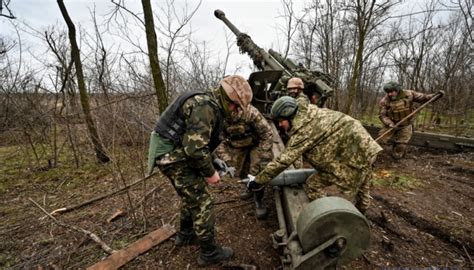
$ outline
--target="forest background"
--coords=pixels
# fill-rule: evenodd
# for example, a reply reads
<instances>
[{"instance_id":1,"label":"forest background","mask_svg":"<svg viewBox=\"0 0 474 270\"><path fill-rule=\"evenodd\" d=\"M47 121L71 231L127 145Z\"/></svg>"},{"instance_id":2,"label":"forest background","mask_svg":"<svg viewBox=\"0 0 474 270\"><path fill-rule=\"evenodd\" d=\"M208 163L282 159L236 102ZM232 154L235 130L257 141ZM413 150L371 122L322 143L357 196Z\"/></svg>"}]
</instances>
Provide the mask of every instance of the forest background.
<instances>
[{"instance_id":1,"label":"forest background","mask_svg":"<svg viewBox=\"0 0 474 270\"><path fill-rule=\"evenodd\" d=\"M144 176L149 135L159 114L174 97L185 91L210 89L217 86L220 79L227 74L247 75L255 70L247 56L239 56L234 37L213 14L214 8L221 8L235 25L248 34L264 49L273 49L307 67L330 74L334 79L335 95L326 103L329 108L344 112L367 123L379 125L377 103L383 94L382 85L388 80L398 81L406 88L429 94L444 89L446 96L428 108L417 118L416 129L474 137L472 43L472 1L464 0L401 1L345 0L275 1L279 7L270 24L276 34L270 42L262 40L268 33L263 34L257 25L244 22L269 11L265 1L250 1L223 3L208 1L143 0L130 2L121 0L97 1L97 9L90 5L87 20L77 23L74 6L84 3L80 1L42 1L40 5L52 7L43 16L60 16L61 20L49 25L35 25L15 9L16 0L1 0L0 71L0 176L0 191L5 194L22 185L31 185L44 191L43 208L52 207L55 194L68 185L82 185L74 180L111 176L111 189L124 186L134 178ZM219 26L220 32L200 33L198 14L205 14L212 23ZM139 226L146 224L148 213L144 210L137 218ZM249 17L235 12L236 6L249 12ZM13 257L4 259L5 265L18 261ZM80 200L72 195L66 199L70 203ZM33 11L37 2L33 1L29 10ZM129 198L130 209L137 209Z\"/></svg>"}]
</instances>

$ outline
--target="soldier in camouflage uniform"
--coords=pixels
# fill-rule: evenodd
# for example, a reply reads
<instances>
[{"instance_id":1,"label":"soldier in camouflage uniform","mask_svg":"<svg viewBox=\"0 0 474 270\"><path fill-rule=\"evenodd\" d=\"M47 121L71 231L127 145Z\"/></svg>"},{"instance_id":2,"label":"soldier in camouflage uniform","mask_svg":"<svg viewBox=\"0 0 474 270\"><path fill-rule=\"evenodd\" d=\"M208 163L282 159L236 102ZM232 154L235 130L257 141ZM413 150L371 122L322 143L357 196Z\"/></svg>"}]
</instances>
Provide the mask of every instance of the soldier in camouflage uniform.
<instances>
[{"instance_id":1,"label":"soldier in camouflage uniform","mask_svg":"<svg viewBox=\"0 0 474 270\"><path fill-rule=\"evenodd\" d=\"M231 114L239 109L246 110L252 98L252 90L246 80L240 76L225 77L220 83L220 87L208 93L204 92L189 92L181 95L162 113L151 136L149 155L149 173L156 166L169 178L178 195L181 197L180 228L175 240L176 245L183 245L199 243L201 250L198 260L198 265L206 265L216 263L230 258L233 254L232 248L220 247L215 243L213 203L205 184L217 184L220 179L219 175L213 167L211 154L220 143L220 134L223 128L223 121L230 118Z\"/></svg>"},{"instance_id":2,"label":"soldier in camouflage uniform","mask_svg":"<svg viewBox=\"0 0 474 270\"><path fill-rule=\"evenodd\" d=\"M345 193L350 193L355 199L355 206L364 214L370 203L369 189L372 173L372 167L377 155L382 149L372 138L363 127L360 122L343 113L318 107L312 104L308 105L307 112L301 112L295 99L286 96L278 99L273 105L271 111L273 117L278 120L280 126L289 132L290 138L284 151L264 168L248 185L251 190L257 190L280 173L301 156L318 171L306 180L305 190L311 200L325 196L322 189L331 185L335 185Z\"/></svg>"},{"instance_id":3,"label":"soldier in camouflage uniform","mask_svg":"<svg viewBox=\"0 0 474 270\"><path fill-rule=\"evenodd\" d=\"M261 113L253 106L249 105L248 110L244 111L241 110L234 114L229 120L224 122L224 140L219 146L216 151L217 156L225 161L231 166L236 167L236 175L242 178L247 176L249 173L255 175L272 159L273 132L269 124ZM242 196L248 198L253 196L255 200L257 218L261 219L265 218L267 214L267 210L263 202L264 195L263 190L256 193L247 193ZM248 164L248 170L244 171L244 166Z\"/></svg>"},{"instance_id":4,"label":"soldier in camouflage uniform","mask_svg":"<svg viewBox=\"0 0 474 270\"><path fill-rule=\"evenodd\" d=\"M306 105L310 103L310 101L307 96L303 92L304 88L304 84L303 80L297 77L292 77L294 78L289 79L287 83L287 87L288 95L296 99L298 105Z\"/></svg>"},{"instance_id":5,"label":"soldier in camouflage uniform","mask_svg":"<svg viewBox=\"0 0 474 270\"><path fill-rule=\"evenodd\" d=\"M305 92L305 88L304 83L302 79L297 77L292 77L294 78L289 79L287 85L288 95L296 99L300 109L303 107L301 105L313 104L315 105L317 104L320 97L320 94L314 91L309 91L309 90Z\"/></svg>"},{"instance_id":6,"label":"soldier in camouflage uniform","mask_svg":"<svg viewBox=\"0 0 474 270\"><path fill-rule=\"evenodd\" d=\"M293 77L287 81L287 87L288 95L294 98L298 105L300 111L307 111L308 104L310 104L310 100L309 100L307 95L303 92L304 90L304 83L302 79L297 77ZM302 157L300 157L292 164L295 169L303 168L304 162ZM289 140L288 135L286 132L280 130L280 134L282 139L285 143Z\"/></svg>"},{"instance_id":7,"label":"soldier in camouflage uniform","mask_svg":"<svg viewBox=\"0 0 474 270\"><path fill-rule=\"evenodd\" d=\"M425 94L413 91L414 90L403 90L398 83L392 81L385 84L383 88L386 94L380 101L379 106L379 117L384 126L380 131L379 136L390 129L393 129L379 140L381 145L387 145L391 137L394 137L395 141L393 146L392 155L394 159L401 159L404 155L407 144L410 140L413 132L413 122L415 118L415 115L401 123L396 128L395 126L398 122L410 114L414 109L414 103L422 103L426 102L438 94L440 97L444 95L444 91L440 91L436 94Z\"/></svg>"}]
</instances>

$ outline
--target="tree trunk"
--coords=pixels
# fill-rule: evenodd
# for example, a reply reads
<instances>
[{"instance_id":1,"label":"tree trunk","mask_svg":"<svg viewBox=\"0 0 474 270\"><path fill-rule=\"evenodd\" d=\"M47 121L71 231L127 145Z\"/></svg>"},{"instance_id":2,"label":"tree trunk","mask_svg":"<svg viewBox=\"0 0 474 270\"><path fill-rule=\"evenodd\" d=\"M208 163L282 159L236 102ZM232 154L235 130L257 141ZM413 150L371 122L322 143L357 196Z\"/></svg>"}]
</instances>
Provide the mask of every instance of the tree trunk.
<instances>
[{"instance_id":1,"label":"tree trunk","mask_svg":"<svg viewBox=\"0 0 474 270\"><path fill-rule=\"evenodd\" d=\"M348 95L346 105L343 112L351 116L354 100L356 99L357 89L359 85L361 69L362 67L362 59L364 47L364 40L365 36L362 32L359 36L358 47L357 46L355 61L352 75L348 87Z\"/></svg>"},{"instance_id":2,"label":"tree trunk","mask_svg":"<svg viewBox=\"0 0 474 270\"><path fill-rule=\"evenodd\" d=\"M156 34L154 28L154 24L152 8L149 0L142 0L142 4L144 13L145 26L147 41L148 53L150 64L151 71L154 83L160 112L163 112L166 108L168 104L168 98L164 82L162 77L162 73L159 64L158 52L158 48Z\"/></svg>"},{"instance_id":3,"label":"tree trunk","mask_svg":"<svg viewBox=\"0 0 474 270\"><path fill-rule=\"evenodd\" d=\"M71 45L71 57L74 62L76 70L78 84L79 88L80 98L81 103L88 131L96 153L97 158L100 162L105 163L110 160L105 151L100 141L97 130L90 111L89 98L85 84L84 77L80 55L80 52L76 41L75 32L75 28L74 24L71 19L64 4L63 0L57 0L58 5L69 30L68 33Z\"/></svg>"}]
</instances>

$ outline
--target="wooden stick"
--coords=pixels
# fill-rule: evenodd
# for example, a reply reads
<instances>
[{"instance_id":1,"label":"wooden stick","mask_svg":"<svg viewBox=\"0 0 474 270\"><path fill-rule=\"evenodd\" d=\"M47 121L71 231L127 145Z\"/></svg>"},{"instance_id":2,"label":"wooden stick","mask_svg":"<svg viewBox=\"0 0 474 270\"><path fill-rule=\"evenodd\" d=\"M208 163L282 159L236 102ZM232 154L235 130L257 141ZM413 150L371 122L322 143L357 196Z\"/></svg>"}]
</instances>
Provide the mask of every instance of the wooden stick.
<instances>
[{"instance_id":1,"label":"wooden stick","mask_svg":"<svg viewBox=\"0 0 474 270\"><path fill-rule=\"evenodd\" d=\"M81 208L87 205L91 204L95 202L114 195L118 193L122 192L131 187L150 178L156 174L156 172L155 172L130 184L129 184L124 187L106 194L93 198L89 200L69 207L65 207L61 208L55 210L50 213L51 215L69 212L76 209Z\"/></svg>"},{"instance_id":2,"label":"wooden stick","mask_svg":"<svg viewBox=\"0 0 474 270\"><path fill-rule=\"evenodd\" d=\"M117 252L111 248L95 234L89 231L76 226L70 225L58 220L49 213L36 202L33 199L29 198L27 198L49 217L53 220L56 224L71 230L82 233L88 236L94 241L99 244L104 251L110 254Z\"/></svg>"},{"instance_id":3,"label":"wooden stick","mask_svg":"<svg viewBox=\"0 0 474 270\"><path fill-rule=\"evenodd\" d=\"M473 261L470 256L465 246L463 245L462 244L463 249L467 256L469 260L471 265L473 265Z\"/></svg>"},{"instance_id":4,"label":"wooden stick","mask_svg":"<svg viewBox=\"0 0 474 270\"><path fill-rule=\"evenodd\" d=\"M405 117L397 123L375 139L375 141L377 141L379 140L401 124L402 123L411 117L419 111L425 107L430 103L440 98L441 94L437 93L439 94L434 95L432 98Z\"/></svg>"},{"instance_id":5,"label":"wooden stick","mask_svg":"<svg viewBox=\"0 0 474 270\"><path fill-rule=\"evenodd\" d=\"M124 265L136 257L145 252L164 241L176 233L176 229L169 224L165 224L160 228L152 232L140 239L123 249L116 252L108 257L104 260L97 263L87 268L88 270L92 270L117 269Z\"/></svg>"}]
</instances>

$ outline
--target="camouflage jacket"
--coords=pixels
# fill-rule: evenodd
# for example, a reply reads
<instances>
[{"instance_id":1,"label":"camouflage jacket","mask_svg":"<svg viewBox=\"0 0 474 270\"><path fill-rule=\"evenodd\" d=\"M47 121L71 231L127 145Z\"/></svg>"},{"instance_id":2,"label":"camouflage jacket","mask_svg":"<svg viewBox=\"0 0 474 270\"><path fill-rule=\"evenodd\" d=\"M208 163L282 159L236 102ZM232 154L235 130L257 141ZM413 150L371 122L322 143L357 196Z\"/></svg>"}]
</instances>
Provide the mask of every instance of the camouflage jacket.
<instances>
[{"instance_id":1,"label":"camouflage jacket","mask_svg":"<svg viewBox=\"0 0 474 270\"><path fill-rule=\"evenodd\" d=\"M298 105L298 110L302 110L307 111L307 108L310 103L310 101L307 95L302 92L295 98Z\"/></svg>"},{"instance_id":2,"label":"camouflage jacket","mask_svg":"<svg viewBox=\"0 0 474 270\"><path fill-rule=\"evenodd\" d=\"M182 109L186 125L186 129L182 139L182 145L175 148L172 152L168 153L166 158L172 161L179 161L188 159L190 161L187 164L199 171L202 176L209 177L213 175L215 170L212 164L212 154L209 146L212 130L215 125L213 122L215 118L214 111L209 102L217 103L212 97L205 95L197 95L190 98L184 102Z\"/></svg>"},{"instance_id":3,"label":"camouflage jacket","mask_svg":"<svg viewBox=\"0 0 474 270\"><path fill-rule=\"evenodd\" d=\"M411 90L401 90L398 96L392 101L387 94L379 101L379 118L385 126L389 126L395 124L411 113L414 109L414 103L423 103L427 101L432 98L435 94L425 94L421 93ZM405 121L399 126L406 126L412 124L414 120L415 115Z\"/></svg>"},{"instance_id":4,"label":"camouflage jacket","mask_svg":"<svg viewBox=\"0 0 474 270\"><path fill-rule=\"evenodd\" d=\"M290 138L284 151L264 168L256 177L256 182L262 184L270 181L300 157L303 156L315 169L327 172L332 172L338 170L341 165L344 165L359 169L365 168L371 165L377 153L383 150L372 138L359 122L351 117L340 112L322 108L309 104L307 109L307 113L298 110L292 122L292 126L290 130Z\"/></svg>"},{"instance_id":5,"label":"camouflage jacket","mask_svg":"<svg viewBox=\"0 0 474 270\"><path fill-rule=\"evenodd\" d=\"M271 152L273 141L273 132L268 122L258 110L250 104L248 110L244 111L240 110L232 116L232 120L224 122L224 132L226 136L225 141L231 146L236 148L249 146L258 147L259 151L266 152Z\"/></svg>"}]
</instances>

